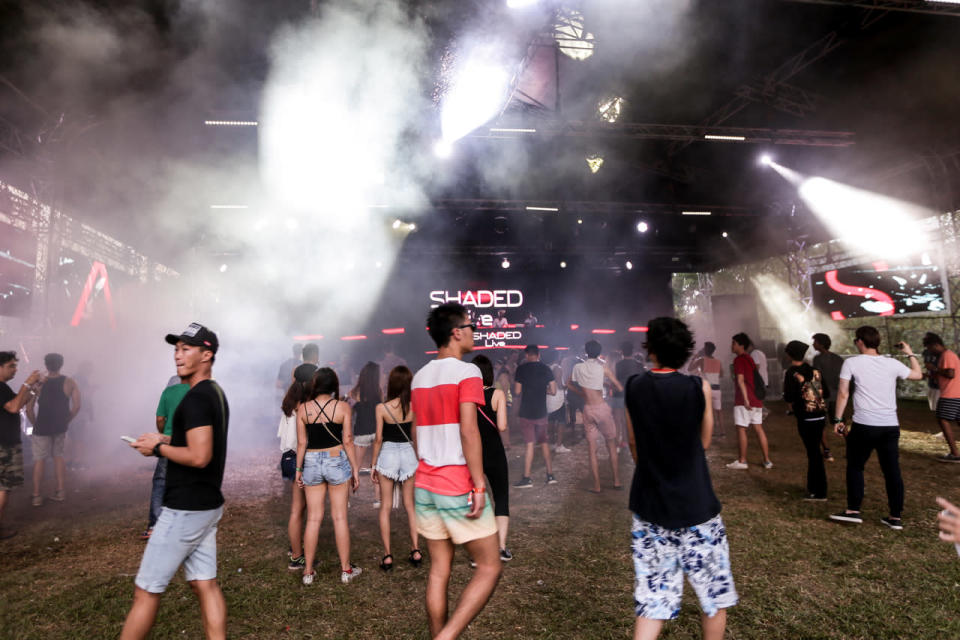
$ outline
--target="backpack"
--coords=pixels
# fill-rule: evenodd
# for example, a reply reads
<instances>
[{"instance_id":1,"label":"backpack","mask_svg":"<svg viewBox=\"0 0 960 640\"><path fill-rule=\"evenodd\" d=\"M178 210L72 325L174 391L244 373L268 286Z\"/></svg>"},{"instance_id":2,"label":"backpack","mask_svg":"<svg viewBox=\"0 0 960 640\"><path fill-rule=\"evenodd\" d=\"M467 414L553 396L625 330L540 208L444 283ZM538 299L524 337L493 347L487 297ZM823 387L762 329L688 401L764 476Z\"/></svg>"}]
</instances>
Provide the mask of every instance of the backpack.
<instances>
[{"instance_id":1,"label":"backpack","mask_svg":"<svg viewBox=\"0 0 960 640\"><path fill-rule=\"evenodd\" d=\"M764 400L766 396L766 386L757 366L755 362L754 363L751 357L751 361L753 364L753 386L754 394L758 400Z\"/></svg>"},{"instance_id":2,"label":"backpack","mask_svg":"<svg viewBox=\"0 0 960 640\"><path fill-rule=\"evenodd\" d=\"M826 407L823 397L822 384L819 370L813 370L813 375L811 379L804 382L801 387L800 396L804 409L805 413L810 414L825 413Z\"/></svg>"}]
</instances>

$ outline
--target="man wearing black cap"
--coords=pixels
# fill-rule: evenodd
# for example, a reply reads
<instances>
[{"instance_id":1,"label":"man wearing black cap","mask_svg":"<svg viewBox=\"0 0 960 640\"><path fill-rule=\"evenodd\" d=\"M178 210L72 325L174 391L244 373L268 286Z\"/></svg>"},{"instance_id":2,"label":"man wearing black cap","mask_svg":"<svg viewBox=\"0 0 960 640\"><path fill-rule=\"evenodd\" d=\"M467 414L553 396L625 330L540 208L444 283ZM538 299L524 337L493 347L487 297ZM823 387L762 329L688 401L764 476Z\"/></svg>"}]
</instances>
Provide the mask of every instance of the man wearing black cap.
<instances>
[{"instance_id":1,"label":"man wearing black cap","mask_svg":"<svg viewBox=\"0 0 960 640\"><path fill-rule=\"evenodd\" d=\"M146 637L154 623L162 594L179 567L183 564L185 577L199 599L206 638L226 638L226 604L216 580L216 533L224 500L220 489L224 472L229 410L223 391L212 378L212 367L219 344L216 334L198 323L191 323L183 333L166 335L166 341L175 346L175 363L182 382L191 386L172 416L172 434L168 437L156 432L143 434L131 445L143 454L167 458L168 464L162 511L147 545L135 582L134 601L121 634L121 640Z\"/></svg>"}]
</instances>

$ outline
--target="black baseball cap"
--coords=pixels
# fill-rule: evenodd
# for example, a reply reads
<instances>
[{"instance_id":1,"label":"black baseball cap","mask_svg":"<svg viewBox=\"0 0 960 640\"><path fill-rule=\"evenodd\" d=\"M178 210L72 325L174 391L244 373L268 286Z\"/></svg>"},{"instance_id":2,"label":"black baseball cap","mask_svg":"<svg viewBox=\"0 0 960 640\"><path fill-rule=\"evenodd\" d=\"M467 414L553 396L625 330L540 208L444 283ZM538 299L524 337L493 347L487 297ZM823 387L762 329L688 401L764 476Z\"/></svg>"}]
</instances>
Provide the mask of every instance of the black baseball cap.
<instances>
[{"instance_id":1,"label":"black baseball cap","mask_svg":"<svg viewBox=\"0 0 960 640\"><path fill-rule=\"evenodd\" d=\"M192 323L180 334L170 334L166 335L165 340L168 344L175 345L181 341L189 345L203 347L215 353L217 352L219 345L217 335L204 326L198 323Z\"/></svg>"}]
</instances>

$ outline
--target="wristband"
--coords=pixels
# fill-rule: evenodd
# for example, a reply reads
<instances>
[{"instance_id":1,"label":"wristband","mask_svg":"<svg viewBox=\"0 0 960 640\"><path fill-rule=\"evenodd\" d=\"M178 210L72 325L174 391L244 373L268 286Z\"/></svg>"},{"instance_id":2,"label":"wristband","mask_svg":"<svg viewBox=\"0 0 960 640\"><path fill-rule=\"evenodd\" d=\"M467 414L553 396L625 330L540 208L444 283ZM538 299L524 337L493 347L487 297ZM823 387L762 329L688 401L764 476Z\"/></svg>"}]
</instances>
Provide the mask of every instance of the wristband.
<instances>
[{"instance_id":1,"label":"wristband","mask_svg":"<svg viewBox=\"0 0 960 640\"><path fill-rule=\"evenodd\" d=\"M163 457L159 450L160 447L166 443L160 442L158 443L157 443L153 449L153 455L156 457Z\"/></svg>"},{"instance_id":2,"label":"wristband","mask_svg":"<svg viewBox=\"0 0 960 640\"><path fill-rule=\"evenodd\" d=\"M833 417L832 419L832 423L835 424L840 424L844 422L843 418Z\"/></svg>"},{"instance_id":3,"label":"wristband","mask_svg":"<svg viewBox=\"0 0 960 640\"><path fill-rule=\"evenodd\" d=\"M916 354L910 353L912 354L906 354L906 357L910 358L911 357L917 358L918 356Z\"/></svg>"},{"instance_id":4,"label":"wristband","mask_svg":"<svg viewBox=\"0 0 960 640\"><path fill-rule=\"evenodd\" d=\"M485 487L481 487L479 488L475 487L471 489L471 493L476 494L480 494L485 493Z\"/></svg>"},{"instance_id":5,"label":"wristband","mask_svg":"<svg viewBox=\"0 0 960 640\"><path fill-rule=\"evenodd\" d=\"M296 466L295 471L299 472L303 472L303 467L297 467Z\"/></svg>"}]
</instances>

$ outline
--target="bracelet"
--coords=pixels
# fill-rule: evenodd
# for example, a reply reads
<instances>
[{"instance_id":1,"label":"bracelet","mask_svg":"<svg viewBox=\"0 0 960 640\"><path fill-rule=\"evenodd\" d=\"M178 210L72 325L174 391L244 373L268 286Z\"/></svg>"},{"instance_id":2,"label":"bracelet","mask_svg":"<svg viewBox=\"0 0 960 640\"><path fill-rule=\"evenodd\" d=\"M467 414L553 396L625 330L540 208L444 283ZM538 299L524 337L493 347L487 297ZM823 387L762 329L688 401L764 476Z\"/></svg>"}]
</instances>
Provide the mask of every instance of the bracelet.
<instances>
[{"instance_id":1,"label":"bracelet","mask_svg":"<svg viewBox=\"0 0 960 640\"><path fill-rule=\"evenodd\" d=\"M906 354L906 357L910 358L911 357L917 358L918 356L916 354L910 353L912 354Z\"/></svg>"},{"instance_id":2,"label":"bracelet","mask_svg":"<svg viewBox=\"0 0 960 640\"><path fill-rule=\"evenodd\" d=\"M295 471L299 472L303 472L303 467L295 467Z\"/></svg>"}]
</instances>

